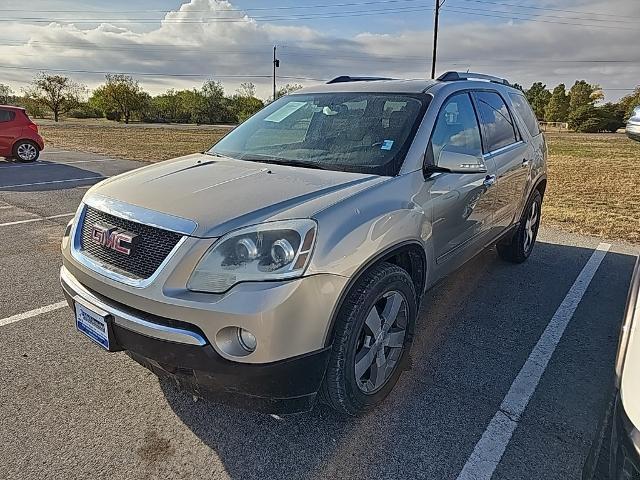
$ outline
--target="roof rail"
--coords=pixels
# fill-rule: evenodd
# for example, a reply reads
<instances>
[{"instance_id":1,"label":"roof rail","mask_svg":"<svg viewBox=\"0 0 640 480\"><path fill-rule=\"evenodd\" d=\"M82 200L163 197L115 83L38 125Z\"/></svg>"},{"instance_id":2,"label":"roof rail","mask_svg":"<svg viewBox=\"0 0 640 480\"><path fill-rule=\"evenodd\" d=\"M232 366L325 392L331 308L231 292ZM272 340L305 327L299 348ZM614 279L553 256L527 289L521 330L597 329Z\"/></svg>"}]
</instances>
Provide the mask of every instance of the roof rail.
<instances>
[{"instance_id":1,"label":"roof rail","mask_svg":"<svg viewBox=\"0 0 640 480\"><path fill-rule=\"evenodd\" d=\"M448 71L443 74L436 79L439 81L451 81L474 80L488 81L494 83L503 84L501 85L512 86L506 79L489 75L469 72L464 72Z\"/></svg>"},{"instance_id":2,"label":"roof rail","mask_svg":"<svg viewBox=\"0 0 640 480\"><path fill-rule=\"evenodd\" d=\"M342 76L338 76L327 82L327 84L344 83L348 82L367 81L374 81L393 80L392 78L386 77L366 77L368 76L355 77L344 75Z\"/></svg>"}]
</instances>

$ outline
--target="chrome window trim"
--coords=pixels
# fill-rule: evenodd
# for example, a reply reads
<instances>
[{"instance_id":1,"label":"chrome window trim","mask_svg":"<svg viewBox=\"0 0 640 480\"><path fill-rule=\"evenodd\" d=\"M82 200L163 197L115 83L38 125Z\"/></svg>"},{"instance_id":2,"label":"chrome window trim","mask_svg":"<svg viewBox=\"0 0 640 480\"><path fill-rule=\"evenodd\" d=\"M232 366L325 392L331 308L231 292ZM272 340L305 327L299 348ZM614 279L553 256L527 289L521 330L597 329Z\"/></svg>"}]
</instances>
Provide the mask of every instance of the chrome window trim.
<instances>
[{"instance_id":1,"label":"chrome window trim","mask_svg":"<svg viewBox=\"0 0 640 480\"><path fill-rule=\"evenodd\" d=\"M84 222L87 204L83 203L79 214L74 224L70 235L71 241L70 249L72 257L83 266L99 274L117 282L136 288L145 288L155 281L162 270L175 254L188 237L184 236L180 239L152 275L144 279L136 279L114 271L110 266L84 255L81 250L81 228L79 228ZM113 209L107 213L124 218L122 215L117 215ZM126 219L142 223L131 217L126 217ZM98 208L92 203L92 208Z\"/></svg>"},{"instance_id":2,"label":"chrome window trim","mask_svg":"<svg viewBox=\"0 0 640 480\"><path fill-rule=\"evenodd\" d=\"M488 158L504 153L521 145L523 145L527 143L523 140L521 140L514 143L505 146L495 150L483 154L483 158Z\"/></svg>"},{"instance_id":3,"label":"chrome window trim","mask_svg":"<svg viewBox=\"0 0 640 480\"><path fill-rule=\"evenodd\" d=\"M137 206L123 202L97 194L84 198L83 203L96 209L114 216L146 225L186 235L190 235L194 233L198 226L196 222L191 220Z\"/></svg>"},{"instance_id":4,"label":"chrome window trim","mask_svg":"<svg viewBox=\"0 0 640 480\"><path fill-rule=\"evenodd\" d=\"M63 265L60 272L60 279L63 287L74 301L82 304L89 308L98 308L108 313L113 317L116 324L122 327L136 332L146 336L162 340L192 345L203 346L208 343L204 337L195 332L152 322L133 315L109 304L96 296L88 290L75 279L67 269Z\"/></svg>"}]
</instances>

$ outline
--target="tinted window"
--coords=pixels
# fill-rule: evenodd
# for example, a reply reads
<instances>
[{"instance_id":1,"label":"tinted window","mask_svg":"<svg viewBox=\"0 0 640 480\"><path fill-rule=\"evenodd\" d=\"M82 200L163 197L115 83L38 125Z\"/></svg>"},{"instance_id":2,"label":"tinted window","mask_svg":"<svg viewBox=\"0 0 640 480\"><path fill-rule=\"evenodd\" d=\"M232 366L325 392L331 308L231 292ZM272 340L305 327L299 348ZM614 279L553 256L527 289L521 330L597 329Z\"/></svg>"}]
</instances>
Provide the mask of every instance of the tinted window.
<instances>
[{"instance_id":1,"label":"tinted window","mask_svg":"<svg viewBox=\"0 0 640 480\"><path fill-rule=\"evenodd\" d=\"M531 108L524 95L513 93L510 96L514 107L525 123L531 135L534 136L538 135L540 132L538 123L534 113Z\"/></svg>"},{"instance_id":2,"label":"tinted window","mask_svg":"<svg viewBox=\"0 0 640 480\"><path fill-rule=\"evenodd\" d=\"M0 110L0 122L5 122L13 120L15 117L15 112L7 110L1 109Z\"/></svg>"},{"instance_id":3,"label":"tinted window","mask_svg":"<svg viewBox=\"0 0 640 480\"><path fill-rule=\"evenodd\" d=\"M394 175L398 172L430 97L423 95L413 95L374 93L319 93L289 95L274 102L243 123L217 143L210 151L242 160L315 167L325 169L387 175Z\"/></svg>"},{"instance_id":4,"label":"tinted window","mask_svg":"<svg viewBox=\"0 0 640 480\"><path fill-rule=\"evenodd\" d=\"M447 150L477 156L482 156L481 139L475 112L468 93L460 93L449 98L439 112L429 146L427 154L430 163L436 164L442 149L447 145Z\"/></svg>"},{"instance_id":5,"label":"tinted window","mask_svg":"<svg viewBox=\"0 0 640 480\"><path fill-rule=\"evenodd\" d=\"M511 115L503 99L496 92L474 92L477 102L485 138L485 146L488 151L493 151L517 142L517 136Z\"/></svg>"}]
</instances>

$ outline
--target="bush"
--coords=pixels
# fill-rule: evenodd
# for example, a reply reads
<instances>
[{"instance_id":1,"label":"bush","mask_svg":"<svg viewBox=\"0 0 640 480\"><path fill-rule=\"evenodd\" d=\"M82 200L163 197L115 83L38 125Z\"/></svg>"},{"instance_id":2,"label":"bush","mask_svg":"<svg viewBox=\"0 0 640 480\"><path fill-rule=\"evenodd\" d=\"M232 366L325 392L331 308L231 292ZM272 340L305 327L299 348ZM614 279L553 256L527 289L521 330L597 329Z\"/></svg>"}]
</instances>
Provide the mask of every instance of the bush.
<instances>
[{"instance_id":1,"label":"bush","mask_svg":"<svg viewBox=\"0 0 640 480\"><path fill-rule=\"evenodd\" d=\"M95 108L87 103L81 103L79 106L71 110L66 115L71 118L85 119L90 118L102 118L102 113L99 109Z\"/></svg>"},{"instance_id":2,"label":"bush","mask_svg":"<svg viewBox=\"0 0 640 480\"><path fill-rule=\"evenodd\" d=\"M608 132L615 132L624 125L624 111L619 105L609 103L598 107L591 105L585 105L578 108L569 114L568 123L569 128L577 132L587 133Z\"/></svg>"}]
</instances>

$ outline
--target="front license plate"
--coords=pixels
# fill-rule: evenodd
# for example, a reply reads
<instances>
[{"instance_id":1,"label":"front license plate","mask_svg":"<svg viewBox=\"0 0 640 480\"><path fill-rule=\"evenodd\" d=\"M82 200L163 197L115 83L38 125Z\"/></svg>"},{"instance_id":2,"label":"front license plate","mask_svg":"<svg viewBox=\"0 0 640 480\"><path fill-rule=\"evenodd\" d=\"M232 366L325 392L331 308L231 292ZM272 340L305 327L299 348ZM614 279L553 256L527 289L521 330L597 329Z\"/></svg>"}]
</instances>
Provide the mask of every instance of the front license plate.
<instances>
[{"instance_id":1,"label":"front license plate","mask_svg":"<svg viewBox=\"0 0 640 480\"><path fill-rule=\"evenodd\" d=\"M107 322L105 317L89 309L76 301L75 307L76 317L76 326L78 330L86 335L91 339L109 351L110 346L109 333Z\"/></svg>"}]
</instances>

